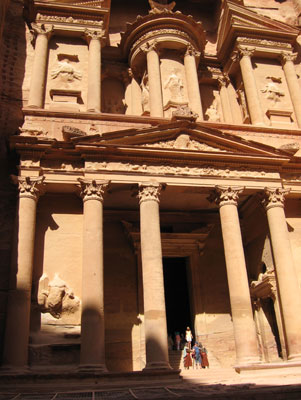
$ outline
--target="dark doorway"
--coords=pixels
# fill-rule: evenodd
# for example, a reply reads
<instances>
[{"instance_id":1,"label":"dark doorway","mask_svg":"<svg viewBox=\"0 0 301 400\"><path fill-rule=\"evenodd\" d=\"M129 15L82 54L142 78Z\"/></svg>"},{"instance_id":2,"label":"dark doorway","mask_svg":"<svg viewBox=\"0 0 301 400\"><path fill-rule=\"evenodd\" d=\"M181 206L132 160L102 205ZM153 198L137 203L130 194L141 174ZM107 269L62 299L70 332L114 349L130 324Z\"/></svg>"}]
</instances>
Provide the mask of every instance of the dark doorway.
<instances>
[{"instance_id":1,"label":"dark doorway","mask_svg":"<svg viewBox=\"0 0 301 400\"><path fill-rule=\"evenodd\" d=\"M188 325L193 330L191 319L189 296L189 291L188 287L186 266L187 264L187 258L172 258L163 258L164 281L165 297L167 320L167 326L168 334L173 336L176 331L184 334Z\"/></svg>"}]
</instances>

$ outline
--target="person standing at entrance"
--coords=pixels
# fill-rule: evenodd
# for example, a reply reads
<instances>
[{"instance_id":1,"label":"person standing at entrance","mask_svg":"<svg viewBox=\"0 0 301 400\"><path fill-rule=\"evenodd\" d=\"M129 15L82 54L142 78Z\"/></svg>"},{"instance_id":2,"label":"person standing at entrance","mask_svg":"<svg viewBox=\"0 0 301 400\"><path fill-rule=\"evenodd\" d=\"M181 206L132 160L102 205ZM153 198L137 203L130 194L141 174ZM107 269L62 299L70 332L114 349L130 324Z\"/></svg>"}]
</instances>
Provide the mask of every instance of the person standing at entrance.
<instances>
[{"instance_id":1,"label":"person standing at entrance","mask_svg":"<svg viewBox=\"0 0 301 400\"><path fill-rule=\"evenodd\" d=\"M179 332L175 332L175 346L177 351L181 350L180 349L181 337Z\"/></svg>"},{"instance_id":2,"label":"person standing at entrance","mask_svg":"<svg viewBox=\"0 0 301 400\"><path fill-rule=\"evenodd\" d=\"M200 347L201 358L202 368L207 368L205 367L209 368L209 363L208 359L207 354L208 353L206 348L203 346Z\"/></svg>"},{"instance_id":3,"label":"person standing at entrance","mask_svg":"<svg viewBox=\"0 0 301 400\"><path fill-rule=\"evenodd\" d=\"M187 327L185 335L185 338L188 345L188 347L191 351L191 344L193 337L192 333L190 329L190 327Z\"/></svg>"},{"instance_id":4,"label":"person standing at entrance","mask_svg":"<svg viewBox=\"0 0 301 400\"><path fill-rule=\"evenodd\" d=\"M192 355L194 362L193 368L195 364L195 366L197 370L200 364L200 369L201 367L201 356L200 349L197 342L196 342L192 349Z\"/></svg>"}]
</instances>

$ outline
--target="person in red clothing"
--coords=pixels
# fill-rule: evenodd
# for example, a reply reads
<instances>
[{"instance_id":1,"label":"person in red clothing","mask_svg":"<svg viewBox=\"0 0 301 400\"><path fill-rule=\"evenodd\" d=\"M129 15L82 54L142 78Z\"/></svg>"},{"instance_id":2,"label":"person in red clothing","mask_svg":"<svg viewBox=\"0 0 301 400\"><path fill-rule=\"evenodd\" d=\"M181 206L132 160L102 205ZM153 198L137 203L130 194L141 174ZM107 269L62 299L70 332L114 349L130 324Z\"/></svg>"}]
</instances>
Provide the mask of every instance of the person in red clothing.
<instances>
[{"instance_id":1,"label":"person in red clothing","mask_svg":"<svg viewBox=\"0 0 301 400\"><path fill-rule=\"evenodd\" d=\"M192 364L191 351L187 344L184 349L184 368L187 369L192 366Z\"/></svg>"},{"instance_id":2,"label":"person in red clothing","mask_svg":"<svg viewBox=\"0 0 301 400\"><path fill-rule=\"evenodd\" d=\"M207 368L205 367L209 368L209 363L207 355L208 354L207 350L204 346L200 346L200 351L202 363L202 368Z\"/></svg>"}]
</instances>

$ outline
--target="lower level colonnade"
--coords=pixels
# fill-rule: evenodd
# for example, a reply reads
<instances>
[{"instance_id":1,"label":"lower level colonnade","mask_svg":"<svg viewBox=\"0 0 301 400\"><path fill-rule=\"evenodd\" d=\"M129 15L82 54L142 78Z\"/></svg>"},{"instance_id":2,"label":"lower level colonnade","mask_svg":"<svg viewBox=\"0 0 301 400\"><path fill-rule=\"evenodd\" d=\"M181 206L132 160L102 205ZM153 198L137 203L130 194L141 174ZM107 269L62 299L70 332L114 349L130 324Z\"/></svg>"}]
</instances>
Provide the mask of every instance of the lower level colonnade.
<instances>
[{"instance_id":1,"label":"lower level colonnade","mask_svg":"<svg viewBox=\"0 0 301 400\"><path fill-rule=\"evenodd\" d=\"M103 233L103 210L104 192L109 182L103 180L79 179L81 186L81 196L83 200L83 258L80 369L85 370L107 371L105 361ZM144 307L146 358L146 369L169 369L167 330L160 227L159 199L162 186L156 182L147 182L139 185L138 194L140 209L140 230ZM13 280L17 283L11 289L9 295L9 311L6 324L6 337L4 359L5 365L14 368L26 368L28 364L28 347L30 328L30 307L33 263L36 208L39 191L44 177L34 178L19 178L19 201L16 267L12 269ZM237 359L238 364L251 364L259 362L259 355L251 302L244 251L237 208L239 195L244 188L219 186L214 190L213 198L219 207L220 220L223 240ZM284 195L288 192L280 188L265 189L265 204L276 268L276 274L283 315L284 329L287 345L288 359L293 361L300 360L301 352L301 315L299 311L301 307L300 292L291 250L284 211Z\"/></svg>"}]
</instances>

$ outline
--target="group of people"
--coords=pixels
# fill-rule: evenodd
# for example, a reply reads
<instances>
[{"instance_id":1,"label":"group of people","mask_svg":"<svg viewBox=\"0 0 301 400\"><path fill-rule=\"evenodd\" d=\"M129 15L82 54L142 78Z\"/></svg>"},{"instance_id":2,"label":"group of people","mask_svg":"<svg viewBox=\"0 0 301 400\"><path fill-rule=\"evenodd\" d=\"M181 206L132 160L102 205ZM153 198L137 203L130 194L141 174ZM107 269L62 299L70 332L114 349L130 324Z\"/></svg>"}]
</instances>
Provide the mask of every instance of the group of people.
<instances>
[{"instance_id":1,"label":"group of people","mask_svg":"<svg viewBox=\"0 0 301 400\"><path fill-rule=\"evenodd\" d=\"M192 347L193 337L191 330L188 326L185 333L185 336L179 332L175 332L173 348L178 351L180 350L184 350L184 367L188 370L190 366L197 369L200 368L209 368L209 363L207 353L208 355L207 349L200 343L196 341Z\"/></svg>"}]
</instances>

